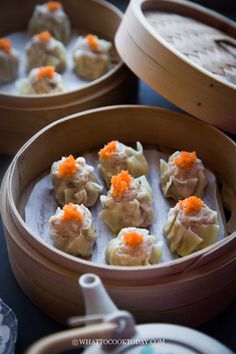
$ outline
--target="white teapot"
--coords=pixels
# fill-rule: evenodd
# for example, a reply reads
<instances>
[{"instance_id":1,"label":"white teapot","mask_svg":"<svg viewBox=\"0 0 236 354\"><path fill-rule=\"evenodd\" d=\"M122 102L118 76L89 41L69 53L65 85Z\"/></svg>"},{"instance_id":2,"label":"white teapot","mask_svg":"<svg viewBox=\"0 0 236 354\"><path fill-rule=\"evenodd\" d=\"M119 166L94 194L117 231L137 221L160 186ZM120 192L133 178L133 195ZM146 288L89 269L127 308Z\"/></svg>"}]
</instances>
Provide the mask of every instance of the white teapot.
<instances>
[{"instance_id":1,"label":"white teapot","mask_svg":"<svg viewBox=\"0 0 236 354\"><path fill-rule=\"evenodd\" d=\"M193 329L176 325L164 324L148 324L136 325L133 316L128 312L118 310L107 293L99 277L94 274L85 274L79 278L79 283L82 289L86 308L86 316L72 318L68 321L71 326L77 326L76 328L50 335L38 341L29 348L25 354L53 354L65 349L74 348L81 346L85 347L85 354L121 354L125 353L130 354L234 354L233 352L214 339ZM87 323L85 327L77 327L79 325Z\"/></svg>"}]
</instances>

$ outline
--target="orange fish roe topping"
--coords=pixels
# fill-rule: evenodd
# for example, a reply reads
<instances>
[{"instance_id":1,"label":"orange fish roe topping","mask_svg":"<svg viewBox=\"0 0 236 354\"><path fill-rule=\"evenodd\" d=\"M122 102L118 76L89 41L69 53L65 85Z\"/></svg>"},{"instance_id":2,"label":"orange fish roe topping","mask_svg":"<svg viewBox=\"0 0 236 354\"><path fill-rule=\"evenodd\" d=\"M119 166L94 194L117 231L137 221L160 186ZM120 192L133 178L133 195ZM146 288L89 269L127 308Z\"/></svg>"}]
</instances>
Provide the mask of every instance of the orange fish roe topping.
<instances>
[{"instance_id":1,"label":"orange fish roe topping","mask_svg":"<svg viewBox=\"0 0 236 354\"><path fill-rule=\"evenodd\" d=\"M199 198L195 196L192 196L190 197L178 202L177 205L183 210L185 214L198 213L199 213L204 204L204 202Z\"/></svg>"},{"instance_id":2,"label":"orange fish roe topping","mask_svg":"<svg viewBox=\"0 0 236 354\"><path fill-rule=\"evenodd\" d=\"M124 193L129 187L132 181L132 178L128 172L129 171L122 171L117 175L112 177L111 182L111 194L116 197L118 196L122 196Z\"/></svg>"},{"instance_id":3,"label":"orange fish roe topping","mask_svg":"<svg viewBox=\"0 0 236 354\"><path fill-rule=\"evenodd\" d=\"M36 35L37 38L42 41L49 41L53 38L51 34L47 31L43 31L45 32L42 32Z\"/></svg>"},{"instance_id":4,"label":"orange fish roe topping","mask_svg":"<svg viewBox=\"0 0 236 354\"><path fill-rule=\"evenodd\" d=\"M66 204L63 208L64 213L63 214L60 219L62 220L60 221L66 221L75 220L82 221L84 220L84 216L82 214L73 203Z\"/></svg>"},{"instance_id":5,"label":"orange fish roe topping","mask_svg":"<svg viewBox=\"0 0 236 354\"><path fill-rule=\"evenodd\" d=\"M0 50L4 51L6 53L10 53L11 49L12 49L12 45L11 41L7 38L0 38Z\"/></svg>"},{"instance_id":6,"label":"orange fish roe topping","mask_svg":"<svg viewBox=\"0 0 236 354\"><path fill-rule=\"evenodd\" d=\"M99 152L99 157L102 159L111 157L111 156L115 151L116 153L116 141L112 141L110 142L102 148Z\"/></svg>"},{"instance_id":7,"label":"orange fish roe topping","mask_svg":"<svg viewBox=\"0 0 236 354\"><path fill-rule=\"evenodd\" d=\"M47 4L48 9L50 12L54 12L62 8L62 6L60 2L54 1L49 1Z\"/></svg>"},{"instance_id":8,"label":"orange fish roe topping","mask_svg":"<svg viewBox=\"0 0 236 354\"><path fill-rule=\"evenodd\" d=\"M77 163L73 156L71 155L69 155L65 160L60 163L58 167L59 175L65 176L67 177L71 177L77 172L78 168Z\"/></svg>"},{"instance_id":9,"label":"orange fish roe topping","mask_svg":"<svg viewBox=\"0 0 236 354\"><path fill-rule=\"evenodd\" d=\"M143 242L144 238L143 235L140 234L134 231L130 231L130 232L125 233L123 239L125 244L129 245L130 246L135 246Z\"/></svg>"},{"instance_id":10,"label":"orange fish roe topping","mask_svg":"<svg viewBox=\"0 0 236 354\"><path fill-rule=\"evenodd\" d=\"M178 157L174 160L174 164L178 167L179 167L185 170L189 170L193 165L196 161L197 157L196 158L196 153L195 151L191 152L181 151Z\"/></svg>"},{"instance_id":11,"label":"orange fish roe topping","mask_svg":"<svg viewBox=\"0 0 236 354\"><path fill-rule=\"evenodd\" d=\"M53 66L44 66L46 67L41 67L37 73L37 77L41 79L46 78L53 79L55 72L55 70Z\"/></svg>"},{"instance_id":12,"label":"orange fish roe topping","mask_svg":"<svg viewBox=\"0 0 236 354\"><path fill-rule=\"evenodd\" d=\"M91 35L93 34L89 34L85 37L91 49L97 50L99 47L99 43L96 37L97 36Z\"/></svg>"}]
</instances>

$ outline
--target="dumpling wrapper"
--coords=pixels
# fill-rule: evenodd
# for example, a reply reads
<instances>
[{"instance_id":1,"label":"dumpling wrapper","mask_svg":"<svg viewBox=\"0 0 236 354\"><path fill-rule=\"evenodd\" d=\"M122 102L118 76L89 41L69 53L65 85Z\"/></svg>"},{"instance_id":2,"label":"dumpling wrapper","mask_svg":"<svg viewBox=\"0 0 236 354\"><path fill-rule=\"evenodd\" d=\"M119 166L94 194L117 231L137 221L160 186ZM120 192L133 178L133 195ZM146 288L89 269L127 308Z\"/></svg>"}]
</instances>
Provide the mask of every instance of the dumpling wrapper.
<instances>
[{"instance_id":1,"label":"dumpling wrapper","mask_svg":"<svg viewBox=\"0 0 236 354\"><path fill-rule=\"evenodd\" d=\"M46 76L42 78L38 77L38 72L43 68L35 68L30 71L30 72L27 78L19 80L16 85L21 95L27 95L49 94L54 94L63 92L64 90L62 82L62 78L61 75L55 72L52 78Z\"/></svg>"},{"instance_id":2,"label":"dumpling wrapper","mask_svg":"<svg viewBox=\"0 0 236 354\"><path fill-rule=\"evenodd\" d=\"M5 51L0 50L0 85L5 84L17 78L19 66L19 57L18 52L14 49L12 49L9 53L3 52Z\"/></svg>"},{"instance_id":3,"label":"dumpling wrapper","mask_svg":"<svg viewBox=\"0 0 236 354\"><path fill-rule=\"evenodd\" d=\"M55 11L49 11L47 3L40 5L40 4L35 6L34 11L32 17L29 22L28 31L31 36L39 33L43 31L47 31L53 35L56 39L66 44L67 44L70 38L71 30L70 22L68 17L65 13L62 7Z\"/></svg>"},{"instance_id":4,"label":"dumpling wrapper","mask_svg":"<svg viewBox=\"0 0 236 354\"><path fill-rule=\"evenodd\" d=\"M73 67L76 74L82 78L86 80L94 80L100 77L105 74L109 70L110 60L110 51L112 47L112 43L103 39L99 39L97 36L89 35L85 37L79 36L77 41L73 50ZM97 48L95 49L91 48L86 38L90 36L94 38L97 44Z\"/></svg>"},{"instance_id":5,"label":"dumpling wrapper","mask_svg":"<svg viewBox=\"0 0 236 354\"><path fill-rule=\"evenodd\" d=\"M199 213L194 213L190 215L184 213L183 211L177 203L175 207L170 209L167 221L164 227L164 232L171 251L176 253L181 256L185 256L191 253L209 246L215 242L218 236L219 232L219 225L217 219L217 212L213 211L205 204L204 205Z\"/></svg>"},{"instance_id":6,"label":"dumpling wrapper","mask_svg":"<svg viewBox=\"0 0 236 354\"><path fill-rule=\"evenodd\" d=\"M133 179L134 187L133 189L128 189L125 193L123 197L118 198L113 197L109 191L107 196L101 196L100 198L103 209L100 215L103 220L105 224L109 226L113 233L117 234L122 228L134 226L135 227L145 227L152 224L154 219L154 215L152 201L152 191L150 186L145 176L138 177L140 178Z\"/></svg>"},{"instance_id":7,"label":"dumpling wrapper","mask_svg":"<svg viewBox=\"0 0 236 354\"><path fill-rule=\"evenodd\" d=\"M40 40L39 35L35 35L27 44L25 49L26 55L26 61L27 71L30 71L31 69L43 66L51 66L55 67L55 71L59 73L63 73L66 69L67 65L67 59L66 50L63 44L57 40L52 37L48 40Z\"/></svg>"},{"instance_id":8,"label":"dumpling wrapper","mask_svg":"<svg viewBox=\"0 0 236 354\"><path fill-rule=\"evenodd\" d=\"M111 265L124 266L141 266L157 264L161 258L162 252L162 241L157 241L155 237L149 234L148 230L131 227L125 228L120 231L117 237L110 241L107 247L106 252L106 262ZM143 241L136 245L129 245L124 242L124 235L128 232L134 232L139 234L143 236Z\"/></svg>"},{"instance_id":9,"label":"dumpling wrapper","mask_svg":"<svg viewBox=\"0 0 236 354\"><path fill-rule=\"evenodd\" d=\"M69 254L76 256L87 257L91 256L93 249L94 244L96 240L96 236L92 220L92 216L89 210L83 205L78 205L74 204L78 210L83 216L84 218L82 222L75 219L68 221L62 221L61 218L63 214L63 210L58 207L56 211L56 214L51 217L49 221L50 229L50 235L53 241L53 245L57 248Z\"/></svg>"},{"instance_id":10,"label":"dumpling wrapper","mask_svg":"<svg viewBox=\"0 0 236 354\"><path fill-rule=\"evenodd\" d=\"M94 168L86 163L86 160L82 157L80 157L75 160L78 167L78 171L72 176L61 176L58 171L59 166L66 158L64 157L59 161L54 162L51 168L51 175L54 191L55 198L60 205L63 205L71 202L79 204L83 204L87 207L93 206L96 202L99 195L103 188L98 182L96 177L94 173Z\"/></svg>"},{"instance_id":11,"label":"dumpling wrapper","mask_svg":"<svg viewBox=\"0 0 236 354\"><path fill-rule=\"evenodd\" d=\"M127 170L132 177L136 178L142 176L148 176L148 164L144 156L143 152L143 148L140 142L136 142L137 150L136 150L117 141L115 141L116 145L116 150L110 157L104 158L100 158L98 168L100 173L102 177L105 181L107 186L110 187L111 181L112 176L116 175L122 170Z\"/></svg>"},{"instance_id":12,"label":"dumpling wrapper","mask_svg":"<svg viewBox=\"0 0 236 354\"><path fill-rule=\"evenodd\" d=\"M200 159L197 159L193 166L190 170L186 171L183 170L174 165L174 160L179 156L180 152L178 151L169 157L168 163L162 159L160 161L160 182L163 192L164 196L167 198L172 198L177 201L194 195L201 197L206 186L207 180L205 174L205 169Z\"/></svg>"}]
</instances>

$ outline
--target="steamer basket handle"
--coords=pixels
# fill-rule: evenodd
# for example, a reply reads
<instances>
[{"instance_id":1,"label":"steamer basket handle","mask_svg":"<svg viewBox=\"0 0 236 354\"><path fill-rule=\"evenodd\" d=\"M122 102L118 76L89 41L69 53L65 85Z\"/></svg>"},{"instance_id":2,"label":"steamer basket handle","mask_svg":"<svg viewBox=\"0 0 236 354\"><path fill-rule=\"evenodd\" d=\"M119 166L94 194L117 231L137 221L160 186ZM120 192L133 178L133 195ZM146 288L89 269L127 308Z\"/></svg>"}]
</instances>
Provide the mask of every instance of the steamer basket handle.
<instances>
[{"instance_id":1,"label":"steamer basket handle","mask_svg":"<svg viewBox=\"0 0 236 354\"><path fill-rule=\"evenodd\" d=\"M87 339L89 340L104 339L111 338L118 326L116 323L110 322L106 322L108 323L103 323L80 328L72 329L59 332L45 337L39 340L30 347L24 354L55 354L63 350L69 349L73 348L73 349L77 348L81 345L82 341Z\"/></svg>"}]
</instances>

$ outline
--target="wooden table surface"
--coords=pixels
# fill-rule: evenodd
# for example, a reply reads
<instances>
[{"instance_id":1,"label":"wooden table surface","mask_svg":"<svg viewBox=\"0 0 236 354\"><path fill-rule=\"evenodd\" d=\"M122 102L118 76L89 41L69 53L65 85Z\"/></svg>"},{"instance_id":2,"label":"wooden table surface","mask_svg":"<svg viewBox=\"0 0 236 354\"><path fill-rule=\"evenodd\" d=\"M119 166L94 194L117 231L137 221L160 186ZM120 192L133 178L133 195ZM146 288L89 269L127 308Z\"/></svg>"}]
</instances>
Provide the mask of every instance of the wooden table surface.
<instances>
[{"instance_id":1,"label":"wooden table surface","mask_svg":"<svg viewBox=\"0 0 236 354\"><path fill-rule=\"evenodd\" d=\"M64 329L64 327L49 318L45 315L26 297L16 281L10 267L8 259L6 246L2 226L0 222L0 258L1 262L0 269L0 298L12 308L18 319L18 339L16 349L16 354L24 353L27 347L36 340L48 334ZM206 323L198 327L199 330L215 338L223 343L236 352L236 337L235 333L236 327L236 299L227 309L219 315ZM142 82L140 80L138 96L135 103L155 106L159 106L175 110L179 110L155 92ZM232 1L228 0L225 2L215 2L215 4L222 13L234 19L236 18L236 5L235 0ZM0 178L2 179L4 173L12 158L12 156L0 155ZM110 0L110 2L124 11L129 1L127 0ZM213 8L214 0L208 0L206 3ZM204 3L204 1L199 0L198 3ZM231 137L236 140L234 136Z\"/></svg>"}]
</instances>

